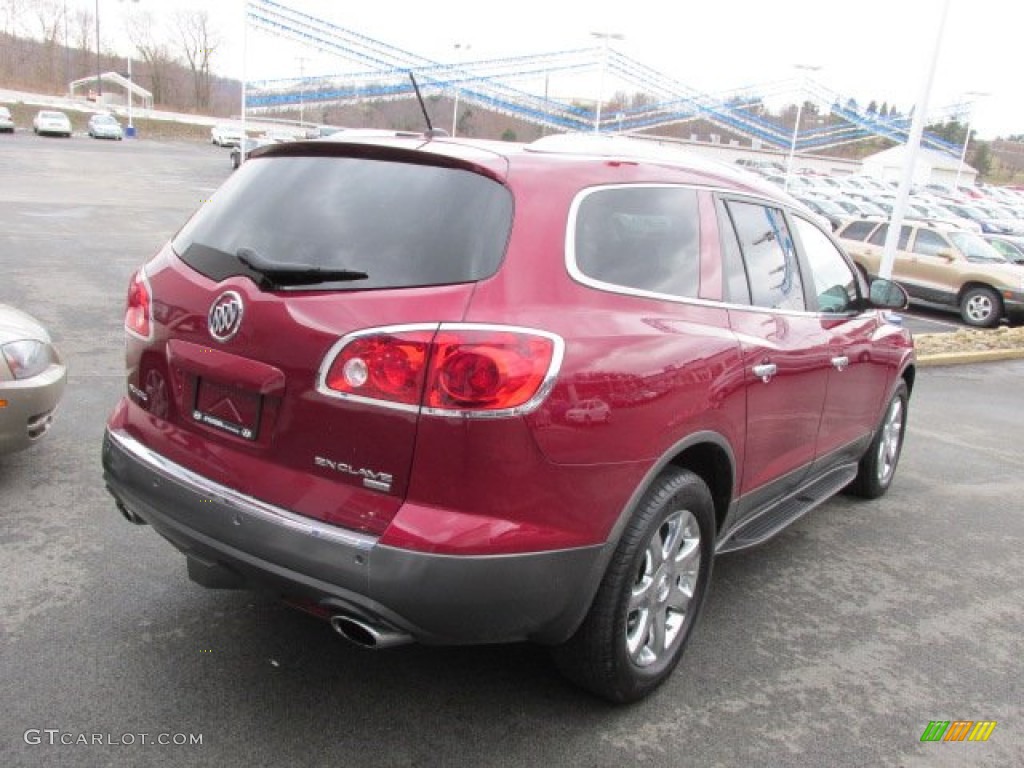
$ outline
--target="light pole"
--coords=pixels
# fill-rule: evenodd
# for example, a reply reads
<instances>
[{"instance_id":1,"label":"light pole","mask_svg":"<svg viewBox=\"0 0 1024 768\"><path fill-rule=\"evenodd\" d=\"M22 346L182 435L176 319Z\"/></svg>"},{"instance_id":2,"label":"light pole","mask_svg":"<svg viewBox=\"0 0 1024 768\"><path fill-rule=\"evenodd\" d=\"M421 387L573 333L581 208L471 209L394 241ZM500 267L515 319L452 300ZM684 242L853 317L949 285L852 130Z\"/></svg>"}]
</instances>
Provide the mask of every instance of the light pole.
<instances>
[{"instance_id":1,"label":"light pole","mask_svg":"<svg viewBox=\"0 0 1024 768\"><path fill-rule=\"evenodd\" d=\"M99 9L100 7L99 0L95 0L94 4L95 12L95 28L96 50L96 83L97 103L102 103L102 83L101 62L100 39L100 16ZM137 2L140 0L132 0L132 2Z\"/></svg>"},{"instance_id":2,"label":"light pole","mask_svg":"<svg viewBox=\"0 0 1024 768\"><path fill-rule=\"evenodd\" d=\"M788 193L790 183L797 139L804 100L804 93L806 90L807 72L815 72L820 70L822 66L816 65L797 64L793 67L804 72L801 78L801 82L802 88L799 97L797 111L794 124L787 164L784 186L784 190Z\"/></svg>"},{"instance_id":3,"label":"light pole","mask_svg":"<svg viewBox=\"0 0 1024 768\"><path fill-rule=\"evenodd\" d=\"M71 75L70 52L68 37L68 25L67 4L66 0L63 0L63 15L64 37L65 59L65 69L64 78L70 92L70 83L72 79Z\"/></svg>"},{"instance_id":4,"label":"light pole","mask_svg":"<svg viewBox=\"0 0 1024 768\"><path fill-rule=\"evenodd\" d=\"M904 153L902 174L883 246L883 250L878 272L878 276L885 279L891 279L895 260L897 246L908 201L928 108L928 103L941 48L945 26L951 0L944 0L936 30L932 54L921 87L920 94L914 108L914 115Z\"/></svg>"},{"instance_id":5,"label":"light pole","mask_svg":"<svg viewBox=\"0 0 1024 768\"><path fill-rule=\"evenodd\" d=\"M457 127L458 109L460 90L458 86L454 86L454 102L452 122L451 136L455 138ZM467 51L472 47L471 44L465 43L455 43L453 47L456 50L462 49Z\"/></svg>"},{"instance_id":6,"label":"light pole","mask_svg":"<svg viewBox=\"0 0 1024 768\"><path fill-rule=\"evenodd\" d=\"M128 69L127 67L129 85L128 90L128 125L129 129L128 133L130 137L134 137L133 114L133 83L132 66L133 52L130 49L128 59Z\"/></svg>"},{"instance_id":7,"label":"light pole","mask_svg":"<svg viewBox=\"0 0 1024 768\"><path fill-rule=\"evenodd\" d=\"M598 92L595 100L596 104L595 111L594 130L595 134L600 132L600 126L605 77L609 55L609 39L624 40L624 35L620 33L591 31L590 36L603 40L603 53L600 72Z\"/></svg>"},{"instance_id":8,"label":"light pole","mask_svg":"<svg viewBox=\"0 0 1024 768\"><path fill-rule=\"evenodd\" d=\"M955 180L952 191L956 192L959 188L960 179L964 168L966 155L970 139L971 123L973 118L974 104L972 99L969 104L969 108L966 125L966 132ZM977 98L989 96L988 92L971 91L964 95Z\"/></svg>"},{"instance_id":9,"label":"light pole","mask_svg":"<svg viewBox=\"0 0 1024 768\"><path fill-rule=\"evenodd\" d=\"M99 4L99 0L95 0L95 21L96 43L96 81L97 103L102 102L102 85L101 74L100 51L100 27Z\"/></svg>"},{"instance_id":10,"label":"light pole","mask_svg":"<svg viewBox=\"0 0 1024 768\"><path fill-rule=\"evenodd\" d=\"M300 129L304 127L304 90L305 86L304 71L304 65L307 57L299 56L298 60L300 68L300 80L299 119Z\"/></svg>"}]
</instances>

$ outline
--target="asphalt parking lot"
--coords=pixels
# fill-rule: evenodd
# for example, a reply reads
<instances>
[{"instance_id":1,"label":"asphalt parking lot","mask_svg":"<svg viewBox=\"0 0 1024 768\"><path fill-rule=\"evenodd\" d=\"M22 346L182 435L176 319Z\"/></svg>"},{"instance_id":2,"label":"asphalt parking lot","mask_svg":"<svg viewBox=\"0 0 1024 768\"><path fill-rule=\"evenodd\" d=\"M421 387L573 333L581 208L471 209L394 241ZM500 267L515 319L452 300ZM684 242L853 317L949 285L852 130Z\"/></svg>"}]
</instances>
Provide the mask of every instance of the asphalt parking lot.
<instances>
[{"instance_id":1,"label":"asphalt parking lot","mask_svg":"<svg viewBox=\"0 0 1024 768\"><path fill-rule=\"evenodd\" d=\"M911 403L908 439L893 489L877 503L835 498L760 549L718 558L706 613L676 675L649 700L616 709L577 691L557 677L543 650L534 647L434 648L412 646L373 654L345 645L322 623L255 594L207 591L187 581L183 558L150 530L125 523L103 488L99 459L104 420L123 391L122 313L128 277L230 173L227 151L205 144L43 139L20 133L0 140L0 301L27 309L48 325L71 368L66 398L50 436L30 451L0 459L0 766L314 765L407 766L1017 766L1024 751L1024 686L1022 680L1024 505L1024 410L1020 406L1024 361L921 370ZM932 720L990 720L998 724L986 743L921 743L922 732Z\"/></svg>"}]
</instances>

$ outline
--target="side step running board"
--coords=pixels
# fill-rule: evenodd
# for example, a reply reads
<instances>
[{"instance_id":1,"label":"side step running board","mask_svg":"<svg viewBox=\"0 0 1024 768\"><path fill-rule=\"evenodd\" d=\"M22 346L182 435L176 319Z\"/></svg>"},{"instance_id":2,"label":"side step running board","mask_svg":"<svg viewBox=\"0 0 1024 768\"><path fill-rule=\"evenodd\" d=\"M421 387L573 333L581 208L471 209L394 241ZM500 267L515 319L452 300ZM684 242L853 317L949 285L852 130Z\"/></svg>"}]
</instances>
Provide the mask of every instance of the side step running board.
<instances>
[{"instance_id":1,"label":"side step running board","mask_svg":"<svg viewBox=\"0 0 1024 768\"><path fill-rule=\"evenodd\" d=\"M767 540L840 491L857 476L857 464L837 468L773 506L767 507L720 542L716 550L719 554L738 550L757 545Z\"/></svg>"}]
</instances>

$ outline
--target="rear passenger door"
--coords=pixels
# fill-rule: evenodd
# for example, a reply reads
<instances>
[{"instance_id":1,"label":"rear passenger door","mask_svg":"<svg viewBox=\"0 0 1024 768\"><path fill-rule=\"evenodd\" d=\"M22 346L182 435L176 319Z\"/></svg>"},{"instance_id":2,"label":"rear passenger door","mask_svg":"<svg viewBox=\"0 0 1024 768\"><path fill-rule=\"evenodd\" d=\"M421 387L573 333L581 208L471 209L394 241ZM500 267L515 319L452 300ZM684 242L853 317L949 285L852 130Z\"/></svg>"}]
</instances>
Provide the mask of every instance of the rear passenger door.
<instances>
[{"instance_id":1,"label":"rear passenger door","mask_svg":"<svg viewBox=\"0 0 1024 768\"><path fill-rule=\"evenodd\" d=\"M919 283L911 256L907 251L908 242L910 238L911 230L910 225L903 225L897 245L892 270L892 279L903 285L913 297ZM874 252L880 265L884 255L884 246L890 224L886 223L879 226L868 239L867 244ZM870 273L877 275L878 271Z\"/></svg>"},{"instance_id":2,"label":"rear passenger door","mask_svg":"<svg viewBox=\"0 0 1024 768\"><path fill-rule=\"evenodd\" d=\"M723 199L718 201L719 226L722 239L726 299L729 303L730 323L739 340L744 361L747 414L747 426L740 494L743 498L740 516L770 502L796 488L813 462L820 417L824 406L829 368L828 334L808 306L794 241L782 209L765 202L745 199Z\"/></svg>"}]
</instances>

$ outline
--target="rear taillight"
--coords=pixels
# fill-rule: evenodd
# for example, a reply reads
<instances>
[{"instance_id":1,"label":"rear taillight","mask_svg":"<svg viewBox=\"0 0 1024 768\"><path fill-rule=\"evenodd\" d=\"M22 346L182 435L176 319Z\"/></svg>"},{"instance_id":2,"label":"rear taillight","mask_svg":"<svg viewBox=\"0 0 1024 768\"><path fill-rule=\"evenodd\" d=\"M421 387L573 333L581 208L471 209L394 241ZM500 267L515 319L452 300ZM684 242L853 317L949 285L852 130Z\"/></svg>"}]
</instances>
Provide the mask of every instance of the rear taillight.
<instances>
[{"instance_id":1,"label":"rear taillight","mask_svg":"<svg viewBox=\"0 0 1024 768\"><path fill-rule=\"evenodd\" d=\"M530 329L470 324L444 324L437 326L382 328L362 332L342 339L327 356L318 388L328 395L428 413L436 415L494 417L526 413L536 407L550 390L562 358L563 341L551 333Z\"/></svg>"},{"instance_id":2,"label":"rear taillight","mask_svg":"<svg viewBox=\"0 0 1024 768\"><path fill-rule=\"evenodd\" d=\"M143 272L141 269L133 275L129 286L125 316L125 328L128 333L144 340L150 340L152 336L152 292Z\"/></svg>"},{"instance_id":3,"label":"rear taillight","mask_svg":"<svg viewBox=\"0 0 1024 768\"><path fill-rule=\"evenodd\" d=\"M421 400L431 338L435 333L431 330L415 330L400 332L384 332L352 338L339 349L328 369L323 384L330 393L383 401L399 405L418 406Z\"/></svg>"}]
</instances>

